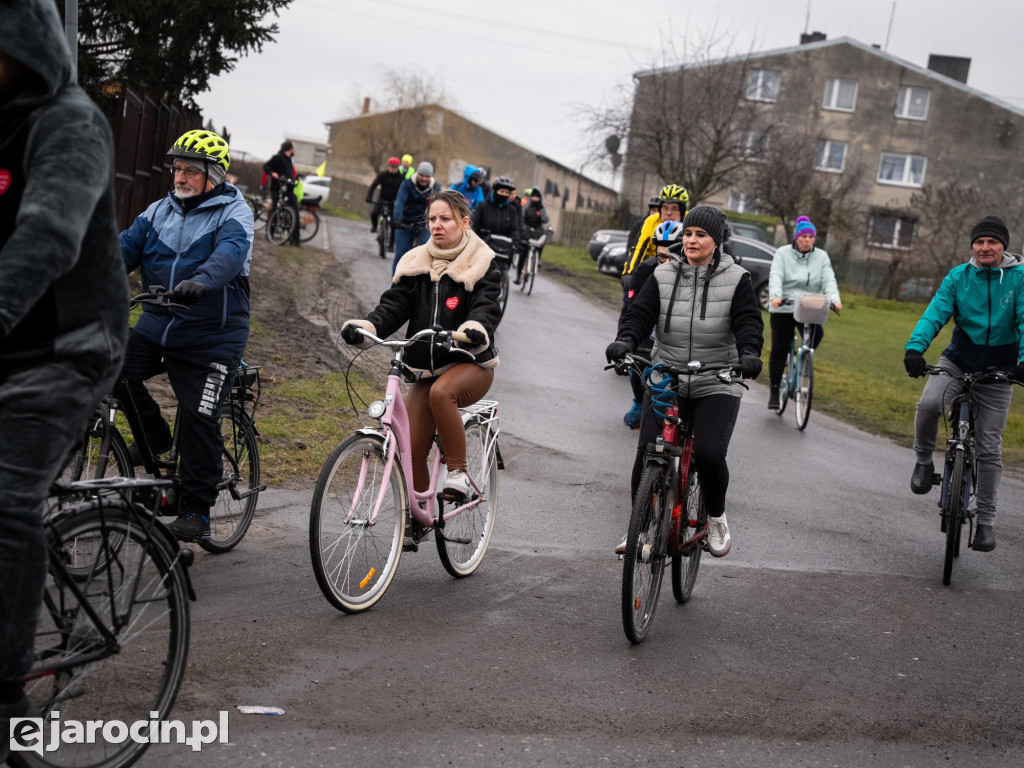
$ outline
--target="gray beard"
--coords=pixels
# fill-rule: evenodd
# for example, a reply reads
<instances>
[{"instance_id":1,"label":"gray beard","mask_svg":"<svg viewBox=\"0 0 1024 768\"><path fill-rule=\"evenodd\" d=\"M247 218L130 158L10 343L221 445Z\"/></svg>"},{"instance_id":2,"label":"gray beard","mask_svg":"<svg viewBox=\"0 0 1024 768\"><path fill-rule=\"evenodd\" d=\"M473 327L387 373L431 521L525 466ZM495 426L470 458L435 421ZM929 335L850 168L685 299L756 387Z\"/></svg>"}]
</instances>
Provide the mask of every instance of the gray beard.
<instances>
[{"instance_id":1,"label":"gray beard","mask_svg":"<svg viewBox=\"0 0 1024 768\"><path fill-rule=\"evenodd\" d=\"M191 188L181 189L175 186L174 194L177 199L182 200L195 196L194 192Z\"/></svg>"}]
</instances>

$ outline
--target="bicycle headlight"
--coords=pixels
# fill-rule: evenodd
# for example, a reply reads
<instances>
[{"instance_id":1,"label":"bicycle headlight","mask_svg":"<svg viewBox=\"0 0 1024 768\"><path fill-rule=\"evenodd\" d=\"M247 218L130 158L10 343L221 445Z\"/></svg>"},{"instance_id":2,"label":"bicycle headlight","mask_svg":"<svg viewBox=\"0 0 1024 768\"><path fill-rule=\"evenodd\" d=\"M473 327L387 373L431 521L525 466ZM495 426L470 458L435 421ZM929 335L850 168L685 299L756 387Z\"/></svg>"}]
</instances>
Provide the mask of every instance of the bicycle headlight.
<instances>
[{"instance_id":1,"label":"bicycle headlight","mask_svg":"<svg viewBox=\"0 0 1024 768\"><path fill-rule=\"evenodd\" d=\"M382 401L378 400L371 403L368 408L368 412L369 416L375 419L380 419L384 414L386 410L386 404Z\"/></svg>"}]
</instances>

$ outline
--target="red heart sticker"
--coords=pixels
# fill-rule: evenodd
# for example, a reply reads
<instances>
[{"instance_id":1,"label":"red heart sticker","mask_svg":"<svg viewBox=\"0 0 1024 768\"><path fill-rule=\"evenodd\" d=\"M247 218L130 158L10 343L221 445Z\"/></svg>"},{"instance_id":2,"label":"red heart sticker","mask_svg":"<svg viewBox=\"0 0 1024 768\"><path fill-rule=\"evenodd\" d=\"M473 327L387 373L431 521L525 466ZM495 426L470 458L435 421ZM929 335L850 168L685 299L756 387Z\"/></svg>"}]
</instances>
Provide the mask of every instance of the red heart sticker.
<instances>
[{"instance_id":1,"label":"red heart sticker","mask_svg":"<svg viewBox=\"0 0 1024 768\"><path fill-rule=\"evenodd\" d=\"M11 176L10 172L6 169L0 169L0 194L3 194L10 186L11 180Z\"/></svg>"},{"instance_id":2,"label":"red heart sticker","mask_svg":"<svg viewBox=\"0 0 1024 768\"><path fill-rule=\"evenodd\" d=\"M458 297L451 297L446 300L445 304L450 310L454 310L458 305L459 301Z\"/></svg>"},{"instance_id":3,"label":"red heart sticker","mask_svg":"<svg viewBox=\"0 0 1024 768\"><path fill-rule=\"evenodd\" d=\"M633 297L634 295L634 289L630 289L628 292L627 297L630 301Z\"/></svg>"}]
</instances>

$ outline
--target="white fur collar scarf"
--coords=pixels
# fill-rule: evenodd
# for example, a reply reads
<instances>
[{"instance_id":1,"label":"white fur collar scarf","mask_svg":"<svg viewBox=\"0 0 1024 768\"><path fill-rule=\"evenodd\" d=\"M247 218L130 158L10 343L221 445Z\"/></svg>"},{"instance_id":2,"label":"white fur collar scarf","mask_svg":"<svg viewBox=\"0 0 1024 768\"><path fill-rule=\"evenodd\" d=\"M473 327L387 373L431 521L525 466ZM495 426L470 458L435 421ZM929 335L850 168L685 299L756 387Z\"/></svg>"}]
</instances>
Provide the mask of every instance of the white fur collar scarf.
<instances>
[{"instance_id":1,"label":"white fur collar scarf","mask_svg":"<svg viewBox=\"0 0 1024 768\"><path fill-rule=\"evenodd\" d=\"M466 230L460 243L452 249L440 249L431 237L425 245L417 247L404 254L397 267L392 282L397 283L402 277L429 274L432 282L438 282L443 274L447 274L455 281L463 284L469 290L486 275L493 258L493 251L471 230Z\"/></svg>"}]
</instances>

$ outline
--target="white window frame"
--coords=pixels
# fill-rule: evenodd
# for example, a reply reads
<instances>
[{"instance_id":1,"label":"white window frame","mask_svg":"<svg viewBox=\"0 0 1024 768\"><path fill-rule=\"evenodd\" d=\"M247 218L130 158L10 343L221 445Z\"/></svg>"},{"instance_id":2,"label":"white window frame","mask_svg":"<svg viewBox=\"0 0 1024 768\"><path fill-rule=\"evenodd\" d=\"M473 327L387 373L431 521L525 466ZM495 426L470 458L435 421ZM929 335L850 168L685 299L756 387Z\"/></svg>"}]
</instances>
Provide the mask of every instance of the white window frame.
<instances>
[{"instance_id":1,"label":"white window frame","mask_svg":"<svg viewBox=\"0 0 1024 768\"><path fill-rule=\"evenodd\" d=\"M768 146L769 137L766 133L758 131L745 131L741 136L738 146L738 154L739 158L755 162L763 162Z\"/></svg>"},{"instance_id":2,"label":"white window frame","mask_svg":"<svg viewBox=\"0 0 1024 768\"><path fill-rule=\"evenodd\" d=\"M923 86L901 86L898 91L895 116L899 118L911 120L924 121L928 120L928 113L930 109L930 101L931 89ZM926 96L924 111L924 116L913 115L909 114L909 110L913 97L914 91L923 91Z\"/></svg>"},{"instance_id":3,"label":"white window frame","mask_svg":"<svg viewBox=\"0 0 1024 768\"><path fill-rule=\"evenodd\" d=\"M753 194L745 193L735 190L731 190L727 206L728 210L738 213L747 213L756 214L758 211L758 203L757 199Z\"/></svg>"},{"instance_id":4,"label":"white window frame","mask_svg":"<svg viewBox=\"0 0 1024 768\"><path fill-rule=\"evenodd\" d=\"M925 181L927 169L927 158L923 156L897 152L882 151L876 181L879 184L900 186L918 188L922 187ZM903 159L903 169L902 178L898 180L882 178L882 170L886 162L886 157ZM915 160L921 160L920 181L914 181L909 180Z\"/></svg>"},{"instance_id":5,"label":"white window frame","mask_svg":"<svg viewBox=\"0 0 1024 768\"><path fill-rule=\"evenodd\" d=\"M845 163L849 147L848 142L835 140L829 140L825 139L819 141L816 151L815 166L816 170L829 173L842 173L845 169ZM823 164L823 161L830 156L830 148L833 146L842 146L842 156L839 168L832 168Z\"/></svg>"},{"instance_id":6,"label":"white window frame","mask_svg":"<svg viewBox=\"0 0 1024 768\"><path fill-rule=\"evenodd\" d=\"M777 70L759 69L753 69L749 71L747 87L746 98L751 101L772 102L777 102L781 79L781 72ZM770 79L774 75L774 92L771 92L771 83L765 81Z\"/></svg>"},{"instance_id":7,"label":"white window frame","mask_svg":"<svg viewBox=\"0 0 1024 768\"><path fill-rule=\"evenodd\" d=\"M822 105L824 109L836 111L851 112L855 111L859 85L858 81L850 78L828 78L827 81ZM836 103L840 92L840 86L846 83L852 83L853 87L853 96L851 106L841 106Z\"/></svg>"},{"instance_id":8,"label":"white window frame","mask_svg":"<svg viewBox=\"0 0 1024 768\"><path fill-rule=\"evenodd\" d=\"M868 223L867 246L889 250L912 251L913 245L899 245L901 231L906 224L911 226L911 241L913 241L916 222L898 214L884 211L877 211L870 214ZM874 230L873 221L880 215L894 220L893 234L891 242L883 243L872 241L871 237Z\"/></svg>"}]
</instances>

